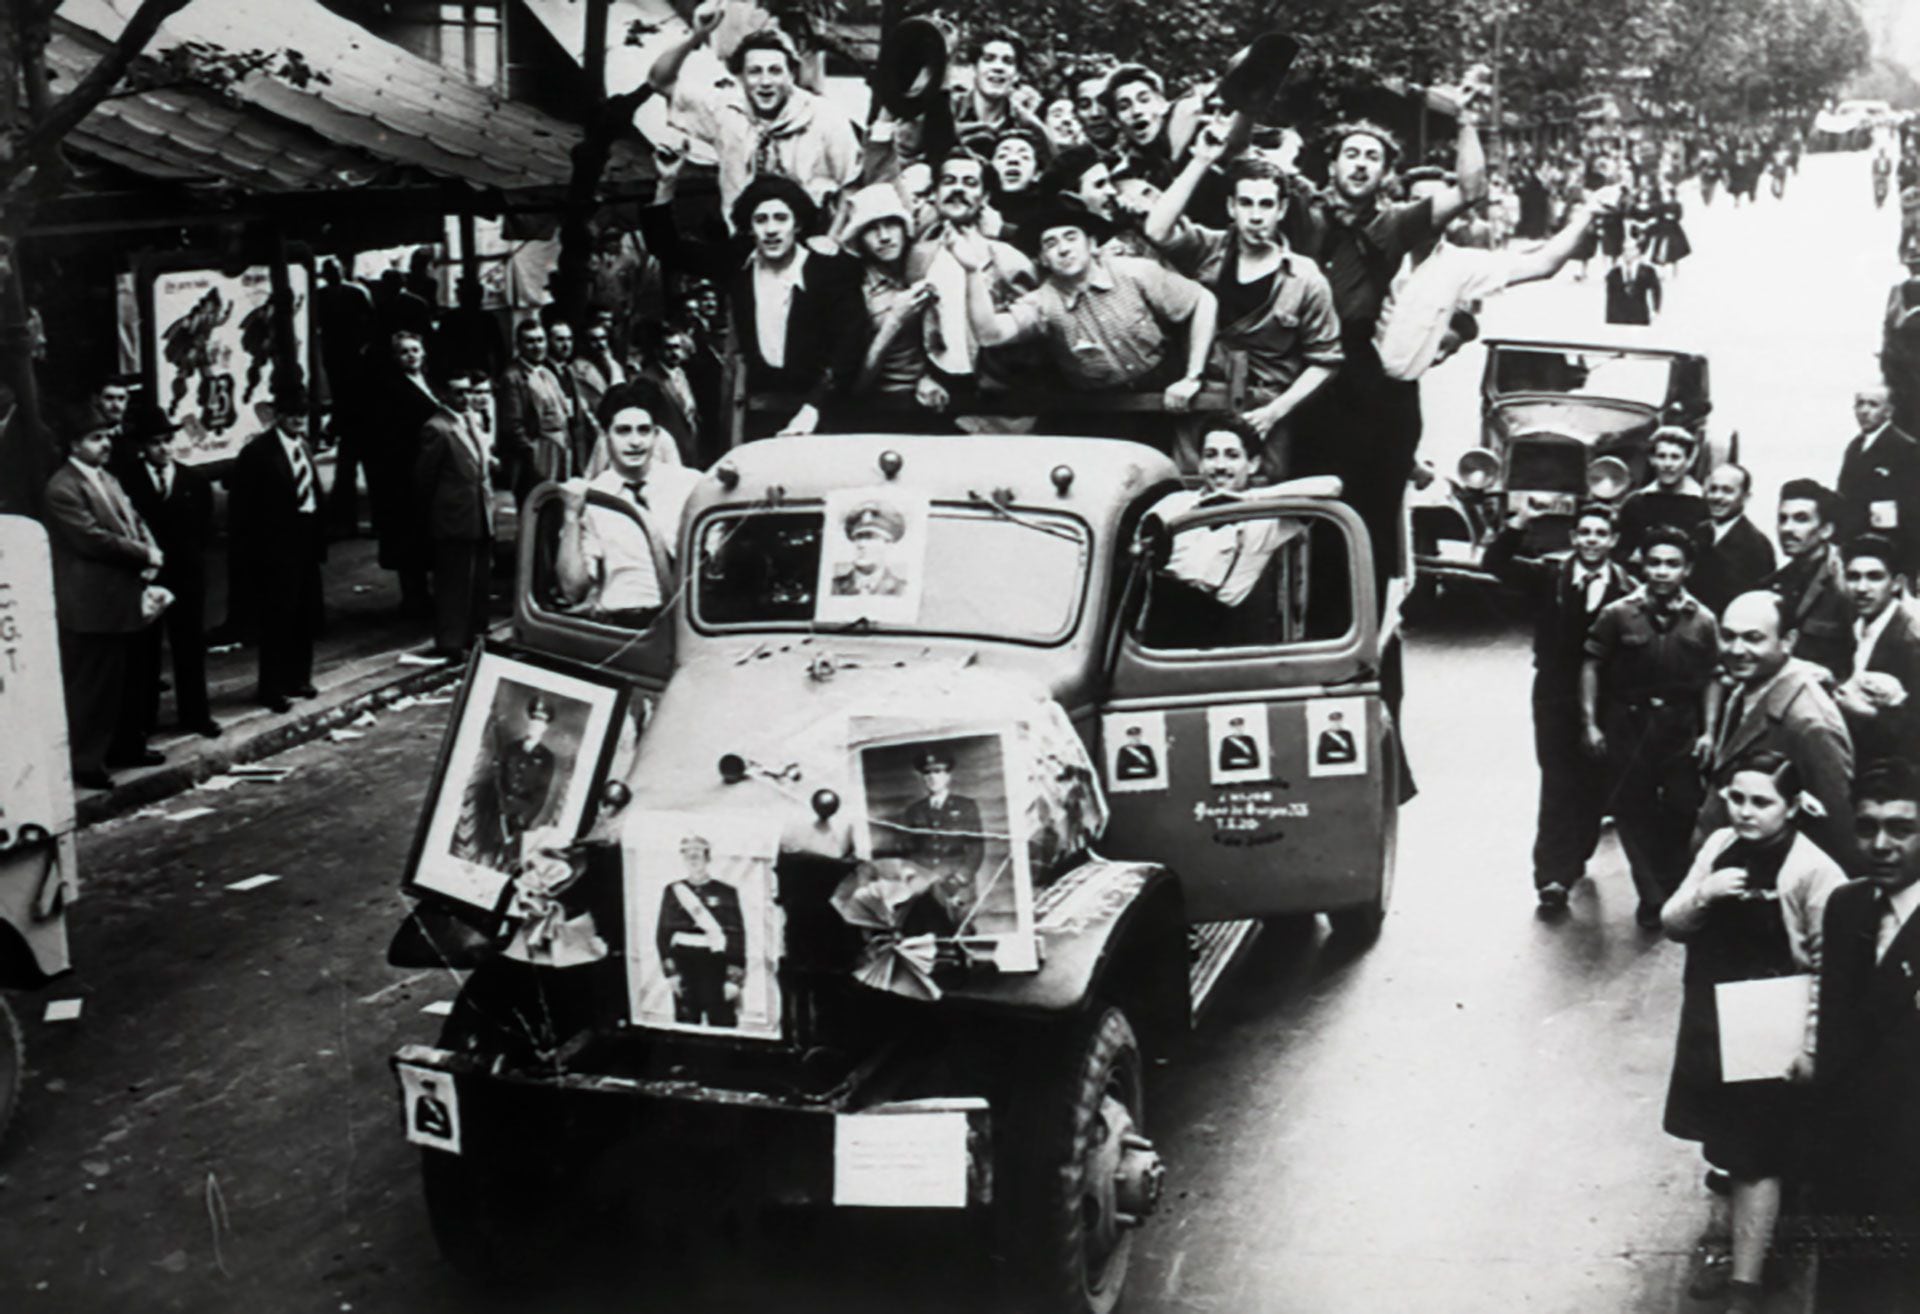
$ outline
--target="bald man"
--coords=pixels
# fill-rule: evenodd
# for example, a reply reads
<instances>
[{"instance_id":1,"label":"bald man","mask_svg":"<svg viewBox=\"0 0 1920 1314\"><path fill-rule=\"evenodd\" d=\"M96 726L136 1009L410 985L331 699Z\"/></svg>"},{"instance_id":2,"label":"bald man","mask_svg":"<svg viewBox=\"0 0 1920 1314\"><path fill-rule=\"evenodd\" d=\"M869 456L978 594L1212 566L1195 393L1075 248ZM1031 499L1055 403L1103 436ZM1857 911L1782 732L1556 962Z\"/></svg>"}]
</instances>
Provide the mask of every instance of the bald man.
<instances>
[{"instance_id":1,"label":"bald man","mask_svg":"<svg viewBox=\"0 0 1920 1314\"><path fill-rule=\"evenodd\" d=\"M1855 392L1854 411L1860 430L1845 449L1836 488L1839 499L1838 540L1845 542L1869 531L1892 540L1898 555L1898 570L1912 578L1920 574L1920 442L1893 423L1893 409L1889 389L1882 383L1870 383Z\"/></svg>"},{"instance_id":2,"label":"bald man","mask_svg":"<svg viewBox=\"0 0 1920 1314\"><path fill-rule=\"evenodd\" d=\"M1751 473L1736 463L1725 463L1712 470L1703 489L1709 517L1693 529L1697 560L1688 587L1717 617L1734 598L1761 585L1777 568L1774 546L1745 513L1753 486Z\"/></svg>"}]
</instances>

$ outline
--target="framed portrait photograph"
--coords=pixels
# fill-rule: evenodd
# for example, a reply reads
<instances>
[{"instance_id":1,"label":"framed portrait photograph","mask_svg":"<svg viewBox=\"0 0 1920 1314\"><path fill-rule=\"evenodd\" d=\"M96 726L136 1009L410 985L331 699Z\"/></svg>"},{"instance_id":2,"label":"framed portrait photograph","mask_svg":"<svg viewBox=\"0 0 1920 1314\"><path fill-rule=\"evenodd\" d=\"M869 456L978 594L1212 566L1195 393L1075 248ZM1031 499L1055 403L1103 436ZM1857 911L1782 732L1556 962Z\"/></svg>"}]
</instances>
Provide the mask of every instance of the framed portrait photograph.
<instances>
[{"instance_id":1,"label":"framed portrait photograph","mask_svg":"<svg viewBox=\"0 0 1920 1314\"><path fill-rule=\"evenodd\" d=\"M930 504L925 496L894 487L835 489L826 496L815 619L824 622L865 620L911 625L919 616L924 579Z\"/></svg>"},{"instance_id":2,"label":"framed portrait photograph","mask_svg":"<svg viewBox=\"0 0 1920 1314\"><path fill-rule=\"evenodd\" d=\"M782 1001L777 972L784 940L772 871L779 847L779 821L755 814L644 811L629 819L623 832L630 1016L635 1025L664 1030L776 1040L782 1037Z\"/></svg>"},{"instance_id":3,"label":"framed portrait photograph","mask_svg":"<svg viewBox=\"0 0 1920 1314\"><path fill-rule=\"evenodd\" d=\"M1266 706L1259 704L1236 704L1207 708L1210 778L1213 785L1223 785L1265 781L1273 778L1274 770Z\"/></svg>"},{"instance_id":4,"label":"framed portrait photograph","mask_svg":"<svg viewBox=\"0 0 1920 1314\"><path fill-rule=\"evenodd\" d=\"M1011 768L1006 732L995 729L928 736L864 738L856 722L852 746L856 852L871 863L875 879L902 893L899 931L905 936L929 935L984 943L1001 971L1029 971L1035 968L1033 893L1022 778Z\"/></svg>"},{"instance_id":5,"label":"framed portrait photograph","mask_svg":"<svg viewBox=\"0 0 1920 1314\"><path fill-rule=\"evenodd\" d=\"M405 889L491 912L502 908L530 832L557 831L573 839L587 824L623 718L626 690L483 649L472 663L446 740L422 831L417 839Z\"/></svg>"}]
</instances>

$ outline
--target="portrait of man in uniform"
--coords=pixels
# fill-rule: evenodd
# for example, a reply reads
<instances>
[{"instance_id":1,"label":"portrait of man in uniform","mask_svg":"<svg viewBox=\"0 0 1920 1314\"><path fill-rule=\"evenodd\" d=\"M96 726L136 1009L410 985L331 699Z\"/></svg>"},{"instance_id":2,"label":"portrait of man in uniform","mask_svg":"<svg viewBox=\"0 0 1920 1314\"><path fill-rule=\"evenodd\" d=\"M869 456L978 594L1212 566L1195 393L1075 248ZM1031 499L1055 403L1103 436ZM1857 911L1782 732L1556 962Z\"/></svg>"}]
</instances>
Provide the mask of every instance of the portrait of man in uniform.
<instances>
[{"instance_id":1,"label":"portrait of man in uniform","mask_svg":"<svg viewBox=\"0 0 1920 1314\"><path fill-rule=\"evenodd\" d=\"M738 890L711 873L712 844L705 836L689 833L680 842L679 851L685 875L667 886L662 898L656 929L656 949L673 993L675 1020L681 1023L732 1029L737 1026L746 970L746 934Z\"/></svg>"},{"instance_id":2,"label":"portrait of man in uniform","mask_svg":"<svg viewBox=\"0 0 1920 1314\"><path fill-rule=\"evenodd\" d=\"M1274 760L1266 707L1245 704L1211 707L1206 710L1208 741L1207 759L1211 783L1216 785L1250 783L1268 780L1274 772Z\"/></svg>"},{"instance_id":3,"label":"portrait of man in uniform","mask_svg":"<svg viewBox=\"0 0 1920 1314\"><path fill-rule=\"evenodd\" d=\"M1127 712L1108 716L1102 726L1107 765L1106 778L1109 789L1119 793L1161 791L1168 787L1169 757L1165 714L1160 712Z\"/></svg>"},{"instance_id":4,"label":"portrait of man in uniform","mask_svg":"<svg viewBox=\"0 0 1920 1314\"><path fill-rule=\"evenodd\" d=\"M441 1151L456 1153L461 1152L461 1119L452 1078L447 1074L408 1064L401 1064L396 1069L402 1085L405 1139L412 1144Z\"/></svg>"},{"instance_id":5,"label":"portrait of man in uniform","mask_svg":"<svg viewBox=\"0 0 1920 1314\"><path fill-rule=\"evenodd\" d=\"M1258 745L1247 731L1245 717L1235 716L1228 721L1229 732L1221 741L1217 760L1219 768L1224 771L1248 770L1257 769L1261 764L1261 755Z\"/></svg>"},{"instance_id":6,"label":"portrait of man in uniform","mask_svg":"<svg viewBox=\"0 0 1920 1314\"><path fill-rule=\"evenodd\" d=\"M910 624L918 618L925 570L929 508L927 500L895 488L852 488L830 492L823 510L822 547L816 593L816 620L859 620Z\"/></svg>"},{"instance_id":7,"label":"portrait of man in uniform","mask_svg":"<svg viewBox=\"0 0 1920 1314\"><path fill-rule=\"evenodd\" d=\"M440 1140L449 1139L452 1133L451 1119L446 1104L438 1097L436 1080L426 1079L421 1082L421 1091L414 1104L413 1128L418 1134Z\"/></svg>"},{"instance_id":8,"label":"portrait of man in uniform","mask_svg":"<svg viewBox=\"0 0 1920 1314\"><path fill-rule=\"evenodd\" d=\"M1352 732L1344 726L1344 715L1338 711L1331 711L1327 717L1327 727L1321 731L1316 744L1316 762L1322 765L1331 765L1353 763L1357 758L1357 748Z\"/></svg>"},{"instance_id":9,"label":"portrait of man in uniform","mask_svg":"<svg viewBox=\"0 0 1920 1314\"><path fill-rule=\"evenodd\" d=\"M979 897L976 881L985 852L980 808L974 799L953 792L954 755L948 750L928 749L914 762L925 792L900 814L895 830L894 851L933 877L933 883L903 927L907 934L953 935L966 921Z\"/></svg>"},{"instance_id":10,"label":"portrait of man in uniform","mask_svg":"<svg viewBox=\"0 0 1920 1314\"><path fill-rule=\"evenodd\" d=\"M873 595L895 597L905 593L907 581L898 571L891 557L892 551L904 535L906 526L905 518L897 509L877 501L861 504L845 517L843 524L845 538L851 546L851 557L840 565L833 577L831 591L837 597Z\"/></svg>"},{"instance_id":11,"label":"portrait of man in uniform","mask_svg":"<svg viewBox=\"0 0 1920 1314\"><path fill-rule=\"evenodd\" d=\"M512 872L522 857L521 837L550 818L558 760L546 740L556 714L554 698L545 692L533 691L521 703L517 727L498 719L491 728L487 756L469 782L452 848L454 856L503 872Z\"/></svg>"},{"instance_id":12,"label":"portrait of man in uniform","mask_svg":"<svg viewBox=\"0 0 1920 1314\"><path fill-rule=\"evenodd\" d=\"M1142 727L1135 725L1127 727L1125 741L1117 751L1115 762L1115 778L1121 780L1134 780L1149 779L1158 775L1159 769L1156 755L1152 747L1144 742L1144 731Z\"/></svg>"}]
</instances>

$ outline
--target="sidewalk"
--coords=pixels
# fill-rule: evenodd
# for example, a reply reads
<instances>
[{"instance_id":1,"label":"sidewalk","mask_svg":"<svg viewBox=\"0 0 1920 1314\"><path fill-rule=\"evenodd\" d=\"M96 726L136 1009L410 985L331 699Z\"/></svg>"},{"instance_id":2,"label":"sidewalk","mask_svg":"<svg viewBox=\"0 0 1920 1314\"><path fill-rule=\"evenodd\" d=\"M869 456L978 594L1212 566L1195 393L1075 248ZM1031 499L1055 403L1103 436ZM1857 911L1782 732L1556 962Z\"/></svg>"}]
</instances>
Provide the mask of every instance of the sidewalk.
<instances>
[{"instance_id":1,"label":"sidewalk","mask_svg":"<svg viewBox=\"0 0 1920 1314\"><path fill-rule=\"evenodd\" d=\"M234 765L259 760L343 726L366 711L459 679L461 666L411 664L401 658L431 647L431 621L401 615L398 577L377 565L377 545L370 537L359 536L333 541L322 569L325 622L315 653L314 680L317 696L297 701L286 714L274 714L254 703L258 654L252 646L210 649L207 664L212 715L225 732L216 739L178 731L172 690L161 693L158 728L149 745L167 755L165 763L148 768L114 770L112 791L75 790L78 822L83 827L120 815L191 788ZM226 540L222 535L211 546L208 562L207 623L216 627L227 612ZM492 619L496 630L509 613L511 589L509 576L496 576ZM323 485L331 486L332 456L324 454L319 461ZM171 662L163 658L163 676L171 683Z\"/></svg>"}]
</instances>

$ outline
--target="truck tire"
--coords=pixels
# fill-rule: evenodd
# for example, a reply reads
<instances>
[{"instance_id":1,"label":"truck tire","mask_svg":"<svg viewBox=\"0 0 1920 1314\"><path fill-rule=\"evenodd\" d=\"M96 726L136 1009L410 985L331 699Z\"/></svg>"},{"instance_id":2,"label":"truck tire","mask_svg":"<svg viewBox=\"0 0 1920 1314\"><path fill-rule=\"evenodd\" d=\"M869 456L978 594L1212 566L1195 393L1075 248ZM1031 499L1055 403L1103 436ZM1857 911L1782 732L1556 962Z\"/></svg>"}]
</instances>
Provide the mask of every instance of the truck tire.
<instances>
[{"instance_id":1,"label":"truck tire","mask_svg":"<svg viewBox=\"0 0 1920 1314\"><path fill-rule=\"evenodd\" d=\"M0 997L0 1141L4 1141L7 1129L17 1108L25 1073L25 1055L24 1038L17 1019L4 997Z\"/></svg>"},{"instance_id":2,"label":"truck tire","mask_svg":"<svg viewBox=\"0 0 1920 1314\"><path fill-rule=\"evenodd\" d=\"M1371 945L1378 938L1391 901L1397 860L1398 802L1398 770L1397 745L1390 738L1382 745L1381 758L1387 796L1383 813L1379 884L1375 897L1366 904L1330 911L1328 917L1333 936L1353 946Z\"/></svg>"},{"instance_id":3,"label":"truck tire","mask_svg":"<svg viewBox=\"0 0 1920 1314\"><path fill-rule=\"evenodd\" d=\"M1089 1016L1050 1030L1034 1063L1008 1093L1006 1112L1009 1133L1003 1158L1005 1191L1000 1197L1015 1299L1029 1314L1112 1314L1124 1290L1137 1222L1157 1202L1160 1182L1156 1157L1144 1183L1134 1171L1132 1200L1121 1183L1123 1164L1140 1170L1152 1152L1142 1133L1144 1109L1144 1063L1135 1032L1125 1013L1114 1006L1096 1006Z\"/></svg>"}]
</instances>

